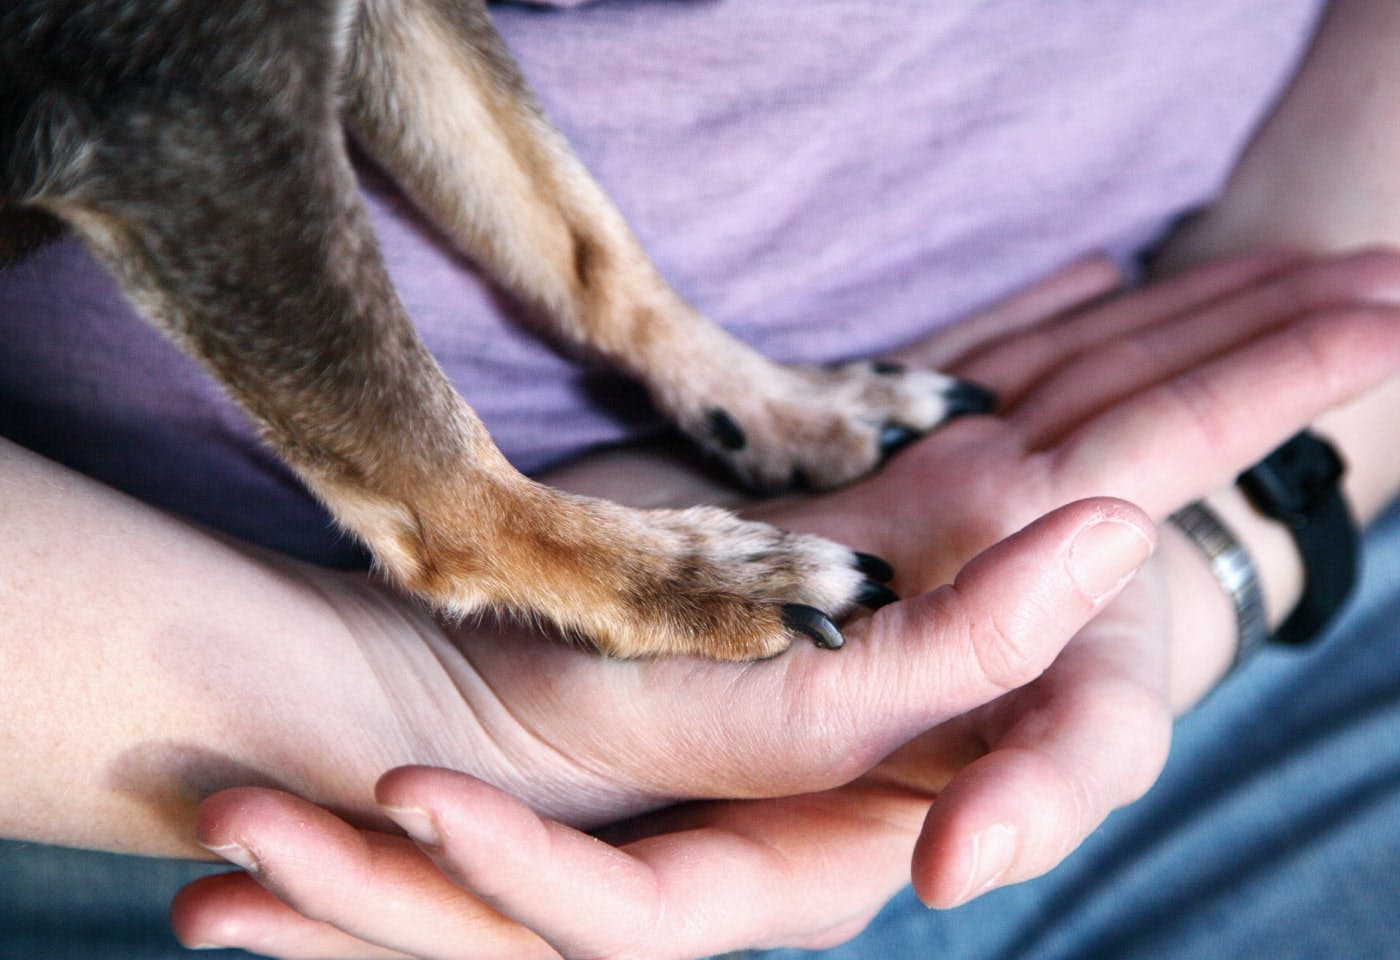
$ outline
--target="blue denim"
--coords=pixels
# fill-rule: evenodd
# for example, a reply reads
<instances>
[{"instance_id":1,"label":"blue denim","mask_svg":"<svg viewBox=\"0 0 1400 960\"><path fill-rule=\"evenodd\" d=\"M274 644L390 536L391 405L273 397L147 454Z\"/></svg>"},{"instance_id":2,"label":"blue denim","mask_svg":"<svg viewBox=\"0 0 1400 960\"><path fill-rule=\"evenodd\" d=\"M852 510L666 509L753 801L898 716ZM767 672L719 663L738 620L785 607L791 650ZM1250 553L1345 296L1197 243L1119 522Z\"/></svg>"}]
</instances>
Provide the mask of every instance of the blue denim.
<instances>
[{"instance_id":1,"label":"blue denim","mask_svg":"<svg viewBox=\"0 0 1400 960\"><path fill-rule=\"evenodd\" d=\"M1144 800L1116 814L1061 866L1045 878L998 891L953 912L928 912L907 892L894 900L860 937L828 952L774 951L763 960L901 958L984 960L1267 958L1400 958L1400 509L1394 509L1367 536L1363 579L1357 600L1322 641L1307 652L1267 651L1241 670L1178 724L1172 756L1160 781ZM165 909L175 890L209 866L0 843L0 960L155 960L182 955L168 931ZM237 951L212 951L208 957L246 957Z\"/></svg>"},{"instance_id":2,"label":"blue denim","mask_svg":"<svg viewBox=\"0 0 1400 960\"><path fill-rule=\"evenodd\" d=\"M999 890L955 911L928 912L907 889L856 940L820 954L791 950L764 953L763 960L901 958L983 960L1060 960L1098 958L1154 960L1400 958L1400 514L1394 508L1368 533L1361 586L1355 602L1316 645L1303 653L1270 649L1242 668L1177 724L1171 758L1158 783L1144 800L1115 814L1054 872L1035 881Z\"/></svg>"}]
</instances>

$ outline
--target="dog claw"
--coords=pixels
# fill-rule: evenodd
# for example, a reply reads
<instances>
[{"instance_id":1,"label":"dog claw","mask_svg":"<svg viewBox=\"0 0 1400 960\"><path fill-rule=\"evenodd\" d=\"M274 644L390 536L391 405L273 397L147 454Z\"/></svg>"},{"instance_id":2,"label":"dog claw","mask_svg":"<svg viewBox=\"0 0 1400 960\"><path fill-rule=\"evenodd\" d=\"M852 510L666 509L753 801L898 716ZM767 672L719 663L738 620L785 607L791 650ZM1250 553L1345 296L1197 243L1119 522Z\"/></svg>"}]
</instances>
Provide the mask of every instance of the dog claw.
<instances>
[{"instance_id":1,"label":"dog claw","mask_svg":"<svg viewBox=\"0 0 1400 960\"><path fill-rule=\"evenodd\" d=\"M892 423L884 425L880 432L878 441L882 457L887 459L911 444L921 436L920 432L901 424Z\"/></svg>"},{"instance_id":2,"label":"dog claw","mask_svg":"<svg viewBox=\"0 0 1400 960\"><path fill-rule=\"evenodd\" d=\"M872 554L856 551L854 555L856 568L871 580L887 583L893 580L895 572L891 565L881 558Z\"/></svg>"},{"instance_id":3,"label":"dog claw","mask_svg":"<svg viewBox=\"0 0 1400 960\"><path fill-rule=\"evenodd\" d=\"M896 602L900 599L896 592L883 584L868 579L863 585L856 599L859 604L872 611Z\"/></svg>"},{"instance_id":4,"label":"dog claw","mask_svg":"<svg viewBox=\"0 0 1400 960\"><path fill-rule=\"evenodd\" d=\"M943 397L947 406L947 418L967 415L991 413L996 407L998 399L995 393L982 385L967 380L957 380L943 391Z\"/></svg>"},{"instance_id":5,"label":"dog claw","mask_svg":"<svg viewBox=\"0 0 1400 960\"><path fill-rule=\"evenodd\" d=\"M840 649L844 644L844 637L830 617L813 607L802 604L785 604L783 608L783 623L789 629L806 635L817 647L825 649Z\"/></svg>"}]
</instances>

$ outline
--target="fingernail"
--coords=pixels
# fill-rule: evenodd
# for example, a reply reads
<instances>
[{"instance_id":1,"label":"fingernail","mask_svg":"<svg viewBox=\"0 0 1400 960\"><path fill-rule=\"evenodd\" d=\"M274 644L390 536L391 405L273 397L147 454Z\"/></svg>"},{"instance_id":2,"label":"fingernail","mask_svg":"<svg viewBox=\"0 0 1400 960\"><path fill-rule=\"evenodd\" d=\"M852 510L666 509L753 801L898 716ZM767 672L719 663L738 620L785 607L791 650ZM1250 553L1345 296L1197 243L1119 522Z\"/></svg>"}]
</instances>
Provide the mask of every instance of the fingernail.
<instances>
[{"instance_id":1,"label":"fingernail","mask_svg":"<svg viewBox=\"0 0 1400 960\"><path fill-rule=\"evenodd\" d=\"M435 848L441 846L441 837L437 825L430 815L422 809L384 806L383 811L410 836L413 840L422 845Z\"/></svg>"},{"instance_id":2,"label":"fingernail","mask_svg":"<svg viewBox=\"0 0 1400 960\"><path fill-rule=\"evenodd\" d=\"M998 883L1011 865L1016 849L1016 832L1011 825L1002 823L986 828L972 838L972 868L962 894L958 899L959 904L965 903L988 891Z\"/></svg>"},{"instance_id":3,"label":"fingernail","mask_svg":"<svg viewBox=\"0 0 1400 960\"><path fill-rule=\"evenodd\" d=\"M218 846L202 844L207 850L225 860L241 868L251 875L255 875L260 872L261 868L256 856L246 847L237 842Z\"/></svg>"},{"instance_id":4,"label":"fingernail","mask_svg":"<svg viewBox=\"0 0 1400 960\"><path fill-rule=\"evenodd\" d=\"M1084 594L1092 599L1097 600L1113 592L1132 576L1152 552L1152 543L1138 528L1126 522L1115 520L1103 520L1080 531L1071 545L1069 553L1069 569L1071 577Z\"/></svg>"}]
</instances>

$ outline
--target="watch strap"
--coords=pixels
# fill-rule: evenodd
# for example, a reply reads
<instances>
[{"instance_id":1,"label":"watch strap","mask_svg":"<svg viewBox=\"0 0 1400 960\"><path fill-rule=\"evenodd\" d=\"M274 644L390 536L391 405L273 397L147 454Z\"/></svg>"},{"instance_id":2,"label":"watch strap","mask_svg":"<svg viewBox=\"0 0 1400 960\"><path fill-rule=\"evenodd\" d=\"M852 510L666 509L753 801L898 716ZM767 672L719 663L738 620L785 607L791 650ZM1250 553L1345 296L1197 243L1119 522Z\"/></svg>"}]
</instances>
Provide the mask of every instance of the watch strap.
<instances>
[{"instance_id":1,"label":"watch strap","mask_svg":"<svg viewBox=\"0 0 1400 960\"><path fill-rule=\"evenodd\" d=\"M1304 431L1291 438L1238 478L1238 485L1255 510L1282 523L1296 544L1304 569L1304 586L1298 603L1273 636L1276 642L1294 646L1308 643L1324 629L1352 593L1358 571L1359 537L1357 526L1343 497L1340 485L1346 466L1333 446L1312 432Z\"/></svg>"}]
</instances>

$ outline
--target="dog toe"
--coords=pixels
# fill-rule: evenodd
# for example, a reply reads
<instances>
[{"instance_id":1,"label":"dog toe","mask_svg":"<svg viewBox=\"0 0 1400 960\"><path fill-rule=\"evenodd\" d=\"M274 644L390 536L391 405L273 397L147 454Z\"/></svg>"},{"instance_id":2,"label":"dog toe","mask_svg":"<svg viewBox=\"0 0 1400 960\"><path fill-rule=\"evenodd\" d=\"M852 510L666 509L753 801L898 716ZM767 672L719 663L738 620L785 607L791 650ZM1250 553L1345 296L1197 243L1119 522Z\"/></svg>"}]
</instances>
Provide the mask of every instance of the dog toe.
<instances>
[{"instance_id":1,"label":"dog toe","mask_svg":"<svg viewBox=\"0 0 1400 960\"><path fill-rule=\"evenodd\" d=\"M840 630L829 616L816 608L802 604L788 604L783 607L783 625L793 631L807 636L819 649L838 649L844 646L845 639Z\"/></svg>"}]
</instances>

